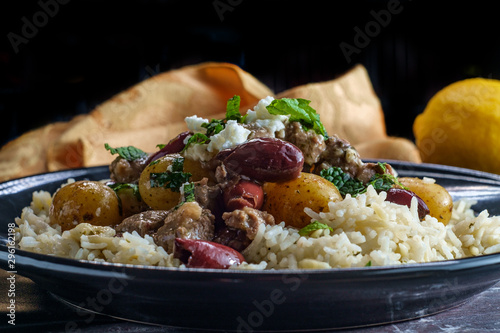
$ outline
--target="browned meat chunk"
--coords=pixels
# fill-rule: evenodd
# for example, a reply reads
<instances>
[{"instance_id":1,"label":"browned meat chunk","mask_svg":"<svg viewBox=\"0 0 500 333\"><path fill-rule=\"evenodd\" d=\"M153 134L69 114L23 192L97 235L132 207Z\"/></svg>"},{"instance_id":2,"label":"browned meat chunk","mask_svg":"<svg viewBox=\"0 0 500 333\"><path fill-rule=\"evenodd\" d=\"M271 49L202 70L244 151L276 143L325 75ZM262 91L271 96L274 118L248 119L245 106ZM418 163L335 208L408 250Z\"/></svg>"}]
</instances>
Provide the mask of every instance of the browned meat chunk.
<instances>
[{"instance_id":1,"label":"browned meat chunk","mask_svg":"<svg viewBox=\"0 0 500 333\"><path fill-rule=\"evenodd\" d=\"M275 138L273 137L283 138L283 133L281 133L282 131L276 133L271 129L267 127L259 126L259 125L255 123L252 123L248 124L244 124L243 126L252 132L249 135L248 140L250 140L256 138L262 138L266 137Z\"/></svg>"},{"instance_id":2,"label":"browned meat chunk","mask_svg":"<svg viewBox=\"0 0 500 333\"><path fill-rule=\"evenodd\" d=\"M358 152L345 140L341 139L337 136L333 135L326 140L326 148L321 154L317 165L314 171L318 174L322 169L327 169L333 166L340 167L344 172L349 173L352 177L356 177L362 168L364 164L360 157Z\"/></svg>"},{"instance_id":3,"label":"browned meat chunk","mask_svg":"<svg viewBox=\"0 0 500 333\"><path fill-rule=\"evenodd\" d=\"M238 251L244 250L251 242L255 237L261 224L275 225L274 217L266 212L245 206L243 209L224 213L222 217L225 222L225 226L219 230L214 240L214 241L232 248Z\"/></svg>"},{"instance_id":4,"label":"browned meat chunk","mask_svg":"<svg viewBox=\"0 0 500 333\"><path fill-rule=\"evenodd\" d=\"M213 185L208 185L208 178L204 178L198 182L194 182L194 189L195 201L199 203L202 208L206 208L215 213L221 209L222 195L221 188L219 184Z\"/></svg>"},{"instance_id":5,"label":"browned meat chunk","mask_svg":"<svg viewBox=\"0 0 500 333\"><path fill-rule=\"evenodd\" d=\"M326 148L325 140L323 136L318 134L311 130L307 131L304 131L301 124L298 122L291 122L286 126L285 133L285 140L290 142L296 146L302 151L304 158L304 163L310 166L318 162L321 154Z\"/></svg>"},{"instance_id":6,"label":"browned meat chunk","mask_svg":"<svg viewBox=\"0 0 500 333\"><path fill-rule=\"evenodd\" d=\"M201 207L197 202L186 202L176 209L171 210L165 219L163 226L159 228L154 238L156 244L163 247L168 253L172 253L174 249L174 242L175 238L195 239L204 240L212 240L214 236L214 217L210 211Z\"/></svg>"},{"instance_id":7,"label":"browned meat chunk","mask_svg":"<svg viewBox=\"0 0 500 333\"><path fill-rule=\"evenodd\" d=\"M132 161L129 161L121 157L118 157L111 163L109 168L110 172L110 177L112 181L119 183L137 183L142 172L146 166L147 157L148 156Z\"/></svg>"},{"instance_id":8,"label":"browned meat chunk","mask_svg":"<svg viewBox=\"0 0 500 333\"><path fill-rule=\"evenodd\" d=\"M166 210L149 210L131 216L125 219L115 228L117 232L122 233L127 232L131 232L136 231L139 235L143 236L147 234L152 234L156 232L164 223L165 219L170 212Z\"/></svg>"}]
</instances>

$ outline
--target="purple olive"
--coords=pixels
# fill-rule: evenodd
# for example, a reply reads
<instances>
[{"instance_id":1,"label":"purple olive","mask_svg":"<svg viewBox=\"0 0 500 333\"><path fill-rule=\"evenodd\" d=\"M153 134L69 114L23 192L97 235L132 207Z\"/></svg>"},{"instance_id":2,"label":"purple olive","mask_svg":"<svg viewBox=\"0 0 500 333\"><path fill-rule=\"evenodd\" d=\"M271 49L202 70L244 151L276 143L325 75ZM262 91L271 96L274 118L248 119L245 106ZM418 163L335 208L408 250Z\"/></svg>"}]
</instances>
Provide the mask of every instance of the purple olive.
<instances>
[{"instance_id":1,"label":"purple olive","mask_svg":"<svg viewBox=\"0 0 500 333\"><path fill-rule=\"evenodd\" d=\"M262 207L264 199L264 193L262 187L258 184L254 182L244 180L240 180L238 183L223 190L223 195L224 203L227 211L232 211L237 209L241 209L244 207L248 207L258 209Z\"/></svg>"},{"instance_id":2,"label":"purple olive","mask_svg":"<svg viewBox=\"0 0 500 333\"><path fill-rule=\"evenodd\" d=\"M386 200L394 203L402 205L411 206L411 202L413 197L417 198L418 204L418 214L420 219L423 219L430 211L428 207L424 201L417 195L412 191L399 188L392 188L387 191L387 196Z\"/></svg>"},{"instance_id":3,"label":"purple olive","mask_svg":"<svg viewBox=\"0 0 500 333\"><path fill-rule=\"evenodd\" d=\"M166 155L171 154L178 153L182 151L185 145L184 142L185 138L191 133L187 131L181 133L171 140L170 140L168 144L158 151L150 155L148 159L144 165L148 165L152 162Z\"/></svg>"},{"instance_id":4,"label":"purple olive","mask_svg":"<svg viewBox=\"0 0 500 333\"><path fill-rule=\"evenodd\" d=\"M225 157L223 163L227 170L247 177L254 180L262 182L278 182L291 180L297 178L300 174L302 170L304 162L304 158L300 149L291 143L283 140L272 138L256 138L238 146L230 153L225 152Z\"/></svg>"},{"instance_id":5,"label":"purple olive","mask_svg":"<svg viewBox=\"0 0 500 333\"><path fill-rule=\"evenodd\" d=\"M237 265L241 263L245 260L241 253L227 246L210 241L190 239L175 238L174 258L177 258L189 268L205 268L226 269L233 265Z\"/></svg>"}]
</instances>

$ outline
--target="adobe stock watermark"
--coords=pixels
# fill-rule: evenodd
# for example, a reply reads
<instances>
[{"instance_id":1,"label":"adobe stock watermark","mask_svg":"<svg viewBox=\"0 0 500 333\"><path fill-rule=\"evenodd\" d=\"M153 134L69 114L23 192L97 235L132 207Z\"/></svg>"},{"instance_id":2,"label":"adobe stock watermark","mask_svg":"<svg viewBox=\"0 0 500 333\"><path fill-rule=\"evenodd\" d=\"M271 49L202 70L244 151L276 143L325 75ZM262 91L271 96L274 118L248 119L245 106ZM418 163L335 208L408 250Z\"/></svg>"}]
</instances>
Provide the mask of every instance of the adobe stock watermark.
<instances>
[{"instance_id":1,"label":"adobe stock watermark","mask_svg":"<svg viewBox=\"0 0 500 333\"><path fill-rule=\"evenodd\" d=\"M380 34L383 28L386 28L391 22L393 15L399 14L403 11L403 7L398 0L388 0L386 9L382 9L378 11L372 10L371 9L370 14L373 19L367 22L362 29L356 25L353 29L355 33L352 44L342 41L339 46L348 64L352 62L352 56L359 53L370 44L371 40Z\"/></svg>"},{"instance_id":2,"label":"adobe stock watermark","mask_svg":"<svg viewBox=\"0 0 500 333\"><path fill-rule=\"evenodd\" d=\"M300 288L301 284L308 279L308 274L296 274L292 275L286 274L282 277L283 289L277 288L271 290L268 298L261 300L254 300L252 304L256 310L251 311L246 315L236 317L237 325L237 332L254 332L254 330L258 330L264 323L266 319L271 317L274 313L276 308L287 300L286 293L288 291L293 292Z\"/></svg>"},{"instance_id":3,"label":"adobe stock watermark","mask_svg":"<svg viewBox=\"0 0 500 333\"><path fill-rule=\"evenodd\" d=\"M121 293L125 289L129 282L127 281L136 278L129 275L125 279L122 273L114 271L112 273L115 277L110 278L106 287L98 291L94 297L88 296L83 303L78 304L77 315L82 317L85 324L89 324L93 322L95 318L95 312L99 313L103 311L105 307L112 303L116 295ZM77 333L81 331L77 322L73 321L68 321L65 326L65 332L73 332Z\"/></svg>"},{"instance_id":4,"label":"adobe stock watermark","mask_svg":"<svg viewBox=\"0 0 500 333\"><path fill-rule=\"evenodd\" d=\"M221 22L225 20L225 15L227 12L231 12L244 1L242 0L213 0L212 4Z\"/></svg>"},{"instance_id":5,"label":"adobe stock watermark","mask_svg":"<svg viewBox=\"0 0 500 333\"><path fill-rule=\"evenodd\" d=\"M158 82L154 76L160 73L160 65L158 63L153 67L146 65L142 71L146 73L140 79L145 82L141 84L137 84L131 92L121 92L125 99L129 98L126 103L120 103L110 102L110 108L107 109L108 117L112 118L119 123L125 117L129 115L129 111L137 108L147 97L151 93L158 87ZM101 126L95 126L91 135L86 136L86 140L78 140L69 144L65 144L61 153L65 160L60 162L67 167L72 168L83 167L86 158L90 159L97 154L92 147L99 146L104 150L104 144L109 136L109 130ZM108 115L110 112L113 116ZM85 142L90 144L83 144Z\"/></svg>"},{"instance_id":6,"label":"adobe stock watermark","mask_svg":"<svg viewBox=\"0 0 500 333\"><path fill-rule=\"evenodd\" d=\"M21 45L26 44L31 40L36 37L40 29L44 27L49 23L50 19L54 17L59 13L60 5L68 4L71 0L41 0L37 2L41 10L36 11L30 18L24 15L21 19L21 25L19 33L12 31L6 34L11 46L16 54L20 51Z\"/></svg>"}]
</instances>

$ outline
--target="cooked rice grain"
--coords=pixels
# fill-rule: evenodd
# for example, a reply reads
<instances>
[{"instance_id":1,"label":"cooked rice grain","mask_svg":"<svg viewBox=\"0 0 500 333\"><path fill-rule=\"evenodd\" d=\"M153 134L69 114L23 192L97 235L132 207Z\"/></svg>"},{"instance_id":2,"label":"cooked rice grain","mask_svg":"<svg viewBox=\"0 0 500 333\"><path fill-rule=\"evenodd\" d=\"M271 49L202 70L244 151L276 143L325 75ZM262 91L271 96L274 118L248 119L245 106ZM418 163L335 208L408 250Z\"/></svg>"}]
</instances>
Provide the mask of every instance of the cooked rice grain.
<instances>
[{"instance_id":1,"label":"cooked rice grain","mask_svg":"<svg viewBox=\"0 0 500 333\"><path fill-rule=\"evenodd\" d=\"M243 252L247 262L232 268L248 270L277 269L315 269L393 265L435 261L500 252L500 217L490 217L487 210L475 215L471 207L475 202L463 200L455 202L451 220L446 226L429 215L423 221L419 221L416 200L408 207L385 201L386 192L378 193L370 186L366 193L353 197L347 195L343 201L330 203L328 212L318 213L305 209L312 221L316 220L331 227L333 231L326 229L316 230L308 236L300 236L298 230L286 227L284 222L274 225L261 225L254 240ZM140 237L136 232L124 234L120 237L115 237L115 230L109 227L99 227L83 223L71 230L62 232L59 226L50 225L48 213L52 198L49 192L34 192L31 205L23 209L20 219L16 217L18 247L24 250L75 259L139 265L178 267L182 264L161 247L156 245L151 236Z\"/></svg>"}]
</instances>

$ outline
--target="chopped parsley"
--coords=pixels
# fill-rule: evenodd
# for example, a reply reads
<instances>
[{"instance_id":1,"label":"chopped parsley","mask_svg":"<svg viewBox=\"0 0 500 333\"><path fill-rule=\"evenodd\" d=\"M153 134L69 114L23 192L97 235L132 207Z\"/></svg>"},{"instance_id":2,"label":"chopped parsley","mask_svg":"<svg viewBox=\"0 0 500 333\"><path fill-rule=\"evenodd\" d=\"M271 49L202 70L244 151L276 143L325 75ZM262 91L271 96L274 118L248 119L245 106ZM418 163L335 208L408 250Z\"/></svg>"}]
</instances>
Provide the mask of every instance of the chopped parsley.
<instances>
[{"instance_id":1,"label":"chopped parsley","mask_svg":"<svg viewBox=\"0 0 500 333\"><path fill-rule=\"evenodd\" d=\"M121 216L123 214L123 210L122 197L120 196L120 192L123 191L128 190L132 190L132 195L139 201L143 200L142 199L139 191L139 187L137 184L125 183L109 183L111 184L107 184L115 193L117 195L118 201L118 205Z\"/></svg>"},{"instance_id":2,"label":"chopped parsley","mask_svg":"<svg viewBox=\"0 0 500 333\"><path fill-rule=\"evenodd\" d=\"M105 143L104 146L106 150L110 151L112 155L117 154L124 159L128 161L132 161L148 156L148 154L140 149L130 146L114 148L110 147L109 144Z\"/></svg>"},{"instance_id":3,"label":"chopped parsley","mask_svg":"<svg viewBox=\"0 0 500 333\"><path fill-rule=\"evenodd\" d=\"M378 166L382 169L382 173L378 173L373 175L368 183L364 184L360 180L353 178L338 167L331 167L320 172L320 176L321 176L334 184L337 188L342 196L344 197L349 193L353 198L359 194L366 192L369 185L373 186L376 191L388 191L394 184L402 188L408 189L400 183L396 177L390 174L386 173L386 163L378 162Z\"/></svg>"},{"instance_id":4,"label":"chopped parsley","mask_svg":"<svg viewBox=\"0 0 500 333\"><path fill-rule=\"evenodd\" d=\"M123 190L128 190L128 189L132 190L133 195L137 197L139 199L141 198L139 190L139 186L137 184L125 183L112 183L114 184L109 184L107 185L117 193Z\"/></svg>"},{"instance_id":5,"label":"chopped parsley","mask_svg":"<svg viewBox=\"0 0 500 333\"><path fill-rule=\"evenodd\" d=\"M190 173L183 172L183 168L184 158L176 158L173 162L172 167L172 171L163 172L159 173L150 173L150 187L162 187L167 188L175 192L179 192L181 187L184 183L188 182L192 174Z\"/></svg>"},{"instance_id":6,"label":"chopped parsley","mask_svg":"<svg viewBox=\"0 0 500 333\"><path fill-rule=\"evenodd\" d=\"M195 201L195 194L194 190L195 188L195 184L192 182L184 184L183 189L184 198L184 202L191 202Z\"/></svg>"},{"instance_id":7,"label":"chopped parsley","mask_svg":"<svg viewBox=\"0 0 500 333\"><path fill-rule=\"evenodd\" d=\"M329 229L332 233L333 231L333 229L329 226L325 224L321 223L317 221L313 221L308 225L304 227L299 230L299 235L302 236L308 236L313 232L317 230L324 229Z\"/></svg>"},{"instance_id":8,"label":"chopped parsley","mask_svg":"<svg viewBox=\"0 0 500 333\"><path fill-rule=\"evenodd\" d=\"M320 120L320 116L309 104L311 101L299 98L297 99L283 98L274 100L266 107L270 114L277 115L290 115L290 121L295 121L300 122L304 130L314 130L318 134L322 135L326 139L328 139L328 135L323 125Z\"/></svg>"},{"instance_id":9,"label":"chopped parsley","mask_svg":"<svg viewBox=\"0 0 500 333\"><path fill-rule=\"evenodd\" d=\"M192 182L188 182L190 183L186 183L182 184L180 188L181 188L182 198L181 202L175 206L175 209L177 209L187 202L194 202L195 200L195 194L194 190L196 185Z\"/></svg>"}]
</instances>

